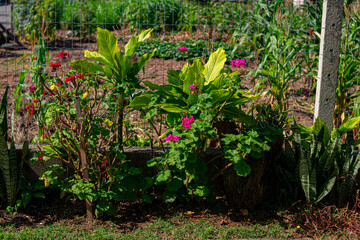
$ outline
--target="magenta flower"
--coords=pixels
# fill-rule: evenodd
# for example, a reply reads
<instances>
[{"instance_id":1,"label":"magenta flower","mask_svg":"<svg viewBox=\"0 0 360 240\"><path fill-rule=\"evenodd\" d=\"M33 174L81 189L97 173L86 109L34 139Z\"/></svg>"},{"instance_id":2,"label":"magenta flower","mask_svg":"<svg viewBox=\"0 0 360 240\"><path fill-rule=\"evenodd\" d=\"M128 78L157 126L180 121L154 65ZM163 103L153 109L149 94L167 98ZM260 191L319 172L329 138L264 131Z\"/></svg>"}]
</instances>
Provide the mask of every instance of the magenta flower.
<instances>
[{"instance_id":1,"label":"magenta flower","mask_svg":"<svg viewBox=\"0 0 360 240\"><path fill-rule=\"evenodd\" d=\"M177 48L177 51L180 51L182 53L187 51L187 47L183 46L179 47L181 48Z\"/></svg>"},{"instance_id":2,"label":"magenta flower","mask_svg":"<svg viewBox=\"0 0 360 240\"><path fill-rule=\"evenodd\" d=\"M192 115L189 119L187 115L186 117L182 119L182 125L186 128L191 128L191 124L196 121L194 119Z\"/></svg>"},{"instance_id":3,"label":"magenta flower","mask_svg":"<svg viewBox=\"0 0 360 240\"><path fill-rule=\"evenodd\" d=\"M175 142L181 139L181 137L179 136L175 136L171 134L169 134L166 139L166 141L171 141Z\"/></svg>"},{"instance_id":4,"label":"magenta flower","mask_svg":"<svg viewBox=\"0 0 360 240\"><path fill-rule=\"evenodd\" d=\"M232 60L231 63L231 67L238 67L242 66L246 67L247 65L246 61L244 60L246 59L238 59L236 60Z\"/></svg>"},{"instance_id":5,"label":"magenta flower","mask_svg":"<svg viewBox=\"0 0 360 240\"><path fill-rule=\"evenodd\" d=\"M32 94L35 90L35 85L31 84L29 86L29 90Z\"/></svg>"},{"instance_id":6,"label":"magenta flower","mask_svg":"<svg viewBox=\"0 0 360 240\"><path fill-rule=\"evenodd\" d=\"M197 85L192 84L190 85L189 86L190 90L190 94L195 95L199 93L200 93L200 92Z\"/></svg>"}]
</instances>

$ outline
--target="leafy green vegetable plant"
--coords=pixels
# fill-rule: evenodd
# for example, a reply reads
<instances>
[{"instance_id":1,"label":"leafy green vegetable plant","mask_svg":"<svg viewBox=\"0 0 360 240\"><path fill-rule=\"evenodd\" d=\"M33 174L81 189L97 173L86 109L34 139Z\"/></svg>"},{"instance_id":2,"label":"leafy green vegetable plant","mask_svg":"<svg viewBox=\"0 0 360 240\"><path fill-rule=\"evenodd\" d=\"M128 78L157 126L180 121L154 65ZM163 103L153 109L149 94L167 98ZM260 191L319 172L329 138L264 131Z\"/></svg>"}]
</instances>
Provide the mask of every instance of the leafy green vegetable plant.
<instances>
[{"instance_id":1,"label":"leafy green vegetable plant","mask_svg":"<svg viewBox=\"0 0 360 240\"><path fill-rule=\"evenodd\" d=\"M35 119L39 130L39 135L34 141L42 144L43 150L31 160L45 163L50 159L57 159L58 163L48 166L42 177L46 185L52 185L60 187L64 193L68 192L85 201L87 210L88 220L92 222L94 212L99 217L105 212L109 214L115 214L115 209L110 200L135 200L141 197L146 201L151 201L151 197L143 191L152 185L151 179L142 177L140 169L131 166L123 153L124 138L123 134L124 118L124 110L128 102L140 87L137 75L154 53L143 55L134 65L130 61L132 55L143 41L150 36L151 30L144 31L140 35L132 37L126 46L124 54L119 50L116 37L107 30L98 28L98 35L97 40L99 52L84 52L87 57L97 61L79 60L69 63L70 54L62 52L57 55L58 62L51 62L49 66L51 70L49 74L44 72L46 67L41 65L45 60L45 52L41 46L39 56L31 56L33 63L30 72L33 81L29 86L29 92L25 94L29 102L27 106L28 118ZM26 86L21 81L15 95L21 100L21 89Z\"/></svg>"}]
</instances>

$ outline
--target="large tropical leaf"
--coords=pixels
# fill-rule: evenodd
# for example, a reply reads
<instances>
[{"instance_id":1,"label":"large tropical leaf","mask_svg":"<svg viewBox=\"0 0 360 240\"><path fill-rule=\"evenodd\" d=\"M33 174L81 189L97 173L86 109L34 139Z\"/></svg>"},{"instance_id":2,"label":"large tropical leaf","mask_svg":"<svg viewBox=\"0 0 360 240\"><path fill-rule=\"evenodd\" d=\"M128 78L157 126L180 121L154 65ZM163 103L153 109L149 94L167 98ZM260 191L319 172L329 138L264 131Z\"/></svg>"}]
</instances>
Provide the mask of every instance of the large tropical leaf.
<instances>
[{"instance_id":1,"label":"large tropical leaf","mask_svg":"<svg viewBox=\"0 0 360 240\"><path fill-rule=\"evenodd\" d=\"M153 29L143 30L139 35L135 36L133 36L125 46L124 48L125 50L125 56L130 57L136 52L141 43L151 36L151 31L152 33Z\"/></svg>"},{"instance_id":2,"label":"large tropical leaf","mask_svg":"<svg viewBox=\"0 0 360 240\"><path fill-rule=\"evenodd\" d=\"M114 57L119 51L118 45L118 41L115 37L113 33L112 33L108 30L107 29L97 28L97 43L99 54L109 61L113 66L114 64Z\"/></svg>"},{"instance_id":3,"label":"large tropical leaf","mask_svg":"<svg viewBox=\"0 0 360 240\"><path fill-rule=\"evenodd\" d=\"M205 81L205 85L209 84L211 82L216 79L219 75L225 64L226 60L226 55L224 49L220 48L217 51L211 54L209 60L205 65L204 73Z\"/></svg>"}]
</instances>

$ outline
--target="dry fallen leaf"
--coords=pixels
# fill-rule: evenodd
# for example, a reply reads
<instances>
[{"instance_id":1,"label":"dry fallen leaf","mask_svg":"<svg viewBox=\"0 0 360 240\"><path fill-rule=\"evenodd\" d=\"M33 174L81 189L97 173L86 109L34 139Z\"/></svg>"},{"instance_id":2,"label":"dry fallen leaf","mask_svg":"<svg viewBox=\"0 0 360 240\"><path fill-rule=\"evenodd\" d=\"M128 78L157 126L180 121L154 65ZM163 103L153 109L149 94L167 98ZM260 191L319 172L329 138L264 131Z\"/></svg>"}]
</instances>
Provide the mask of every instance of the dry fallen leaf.
<instances>
[{"instance_id":1,"label":"dry fallen leaf","mask_svg":"<svg viewBox=\"0 0 360 240\"><path fill-rule=\"evenodd\" d=\"M246 216L249 214L248 210L246 209L241 209L239 210L241 215Z\"/></svg>"},{"instance_id":2,"label":"dry fallen leaf","mask_svg":"<svg viewBox=\"0 0 360 240\"><path fill-rule=\"evenodd\" d=\"M193 215L195 212L190 211L186 211L185 213L184 211L184 215Z\"/></svg>"}]
</instances>

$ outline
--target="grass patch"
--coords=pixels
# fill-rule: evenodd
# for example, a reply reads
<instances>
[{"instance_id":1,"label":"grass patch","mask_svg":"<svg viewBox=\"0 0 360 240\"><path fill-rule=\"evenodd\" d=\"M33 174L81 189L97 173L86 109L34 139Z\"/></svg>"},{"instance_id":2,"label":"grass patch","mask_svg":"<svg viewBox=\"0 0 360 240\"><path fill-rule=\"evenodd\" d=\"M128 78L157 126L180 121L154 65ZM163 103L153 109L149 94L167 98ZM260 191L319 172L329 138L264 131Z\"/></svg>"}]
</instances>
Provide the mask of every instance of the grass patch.
<instances>
[{"instance_id":1,"label":"grass patch","mask_svg":"<svg viewBox=\"0 0 360 240\"><path fill-rule=\"evenodd\" d=\"M165 239L225 239L248 238L262 238L266 237L279 238L287 238L296 235L296 229L288 230L282 226L278 222L274 222L267 224L260 224L240 223L228 225L223 222L213 222L211 217L187 217L178 215L165 219L160 218L152 222L143 223L138 225L135 230L126 232L117 225L111 222L104 222L101 224L97 223L92 231L88 231L85 227L74 225L70 226L66 224L66 221L43 226L29 227L22 228L21 230L10 226L0 226L0 239Z\"/></svg>"}]
</instances>

